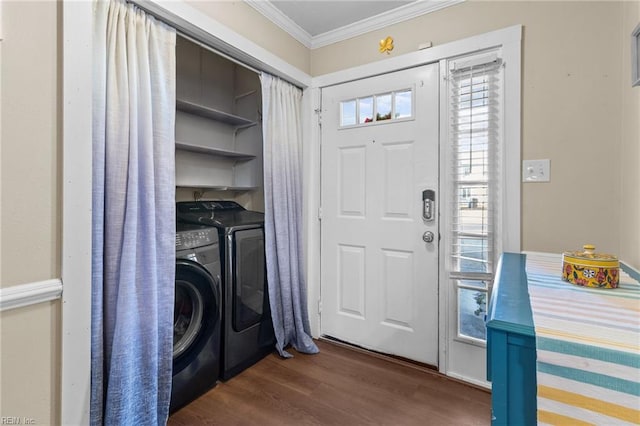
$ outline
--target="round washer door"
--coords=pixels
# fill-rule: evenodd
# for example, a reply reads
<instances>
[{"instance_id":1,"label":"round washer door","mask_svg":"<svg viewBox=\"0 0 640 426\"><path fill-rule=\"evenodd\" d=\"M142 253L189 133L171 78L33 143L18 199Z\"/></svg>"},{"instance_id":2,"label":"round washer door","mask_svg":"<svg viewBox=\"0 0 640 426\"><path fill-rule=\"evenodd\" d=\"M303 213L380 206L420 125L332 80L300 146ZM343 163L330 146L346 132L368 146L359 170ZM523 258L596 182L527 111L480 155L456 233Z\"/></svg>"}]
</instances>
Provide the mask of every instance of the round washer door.
<instances>
[{"instance_id":1,"label":"round washer door","mask_svg":"<svg viewBox=\"0 0 640 426\"><path fill-rule=\"evenodd\" d=\"M202 296L198 291L195 285L188 281L180 280L176 279L175 286L175 291L173 345L173 358L175 359L187 350L195 340L202 326L202 321L204 306L204 302Z\"/></svg>"},{"instance_id":2,"label":"round washer door","mask_svg":"<svg viewBox=\"0 0 640 426\"><path fill-rule=\"evenodd\" d=\"M173 357L174 361L198 349L199 344L208 331L219 321L219 291L213 278L203 267L190 261L178 260L176 264L173 345Z\"/></svg>"}]
</instances>

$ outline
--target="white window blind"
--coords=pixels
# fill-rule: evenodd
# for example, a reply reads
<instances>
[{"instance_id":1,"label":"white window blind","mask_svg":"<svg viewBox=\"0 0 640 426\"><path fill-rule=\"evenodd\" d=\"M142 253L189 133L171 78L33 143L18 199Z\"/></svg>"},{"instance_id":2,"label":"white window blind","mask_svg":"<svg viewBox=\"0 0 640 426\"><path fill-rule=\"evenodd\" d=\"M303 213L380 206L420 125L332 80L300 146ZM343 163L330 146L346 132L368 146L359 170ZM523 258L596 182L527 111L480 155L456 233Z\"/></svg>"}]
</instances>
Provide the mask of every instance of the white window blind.
<instances>
[{"instance_id":1,"label":"white window blind","mask_svg":"<svg viewBox=\"0 0 640 426\"><path fill-rule=\"evenodd\" d=\"M450 277L456 287L458 298L458 337L485 340L484 316L489 289L493 279L496 235L496 214L498 210L500 157L500 133L502 104L501 99L501 60L494 55L484 56L454 63L449 72L450 101L450 146L452 163L450 167L451 172L450 205L451 219L449 253Z\"/></svg>"}]
</instances>

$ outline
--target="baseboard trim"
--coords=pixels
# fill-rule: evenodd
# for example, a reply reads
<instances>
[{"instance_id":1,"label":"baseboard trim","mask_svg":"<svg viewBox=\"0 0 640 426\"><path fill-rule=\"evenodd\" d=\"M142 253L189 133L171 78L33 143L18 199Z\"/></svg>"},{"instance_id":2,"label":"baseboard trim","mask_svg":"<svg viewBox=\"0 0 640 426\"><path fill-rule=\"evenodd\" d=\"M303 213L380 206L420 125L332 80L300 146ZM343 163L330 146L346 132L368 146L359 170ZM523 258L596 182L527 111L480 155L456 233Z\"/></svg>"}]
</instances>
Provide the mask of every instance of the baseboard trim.
<instances>
[{"instance_id":1,"label":"baseboard trim","mask_svg":"<svg viewBox=\"0 0 640 426\"><path fill-rule=\"evenodd\" d=\"M58 299L62 296L62 281L59 279L48 280L0 288L0 312L13 309L27 306Z\"/></svg>"}]
</instances>

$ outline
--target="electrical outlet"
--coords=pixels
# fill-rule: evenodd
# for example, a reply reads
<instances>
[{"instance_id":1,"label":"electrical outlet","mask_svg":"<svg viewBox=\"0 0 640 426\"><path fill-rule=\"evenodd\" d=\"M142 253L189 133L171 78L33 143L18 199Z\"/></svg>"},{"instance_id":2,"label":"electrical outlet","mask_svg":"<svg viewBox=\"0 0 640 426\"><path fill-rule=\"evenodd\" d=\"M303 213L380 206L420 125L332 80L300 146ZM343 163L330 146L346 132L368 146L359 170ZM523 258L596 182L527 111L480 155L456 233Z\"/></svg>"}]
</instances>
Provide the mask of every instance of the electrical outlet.
<instances>
[{"instance_id":1,"label":"electrical outlet","mask_svg":"<svg viewBox=\"0 0 640 426\"><path fill-rule=\"evenodd\" d=\"M522 167L522 181L530 183L533 182L550 182L550 159L543 159L541 160L524 160Z\"/></svg>"}]
</instances>

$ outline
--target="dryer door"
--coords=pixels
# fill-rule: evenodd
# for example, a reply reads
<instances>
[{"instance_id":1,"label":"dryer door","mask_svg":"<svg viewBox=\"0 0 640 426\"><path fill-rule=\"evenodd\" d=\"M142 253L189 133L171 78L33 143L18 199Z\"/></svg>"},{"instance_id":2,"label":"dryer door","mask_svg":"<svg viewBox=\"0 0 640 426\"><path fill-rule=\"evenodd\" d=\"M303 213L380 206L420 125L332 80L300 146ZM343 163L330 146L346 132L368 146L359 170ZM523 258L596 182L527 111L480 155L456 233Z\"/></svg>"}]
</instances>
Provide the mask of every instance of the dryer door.
<instances>
[{"instance_id":1,"label":"dryer door","mask_svg":"<svg viewBox=\"0 0 640 426\"><path fill-rule=\"evenodd\" d=\"M262 228L247 229L234 232L233 273L233 327L236 332L244 330L260 322L268 305L266 280L264 232Z\"/></svg>"}]
</instances>

